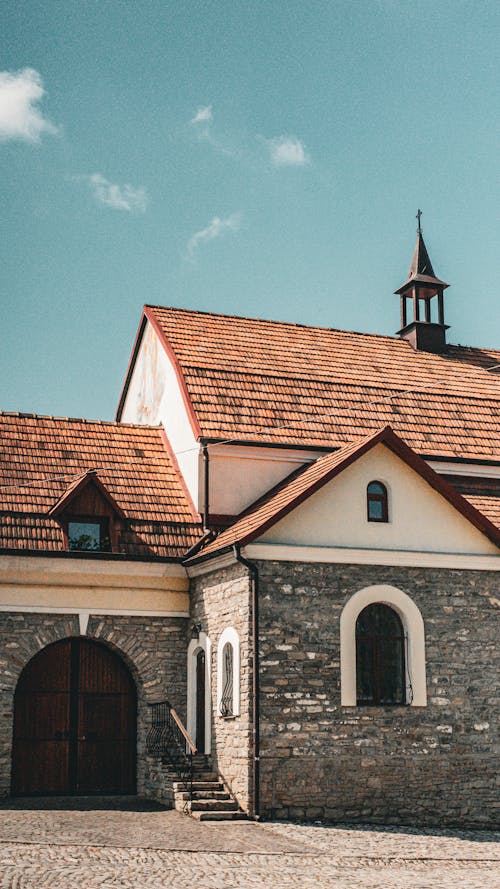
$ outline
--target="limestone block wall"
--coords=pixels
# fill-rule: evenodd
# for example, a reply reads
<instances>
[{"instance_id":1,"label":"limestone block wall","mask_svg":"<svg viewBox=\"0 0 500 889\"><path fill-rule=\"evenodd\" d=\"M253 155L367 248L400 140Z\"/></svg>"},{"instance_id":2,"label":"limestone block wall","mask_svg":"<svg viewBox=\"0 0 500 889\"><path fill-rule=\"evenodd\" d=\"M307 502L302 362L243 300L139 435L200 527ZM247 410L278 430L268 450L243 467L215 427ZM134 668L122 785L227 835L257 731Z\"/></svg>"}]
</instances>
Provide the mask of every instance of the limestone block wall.
<instances>
[{"instance_id":1,"label":"limestone block wall","mask_svg":"<svg viewBox=\"0 0 500 889\"><path fill-rule=\"evenodd\" d=\"M248 570L244 566L238 564L202 575L191 579L191 612L194 623L199 623L211 642L211 658L212 762L235 795L242 808L246 811L251 801L250 780L251 713L251 650ZM217 653L219 638L226 627L234 627L240 639L240 714L233 718L223 718L217 712Z\"/></svg>"},{"instance_id":2,"label":"limestone block wall","mask_svg":"<svg viewBox=\"0 0 500 889\"><path fill-rule=\"evenodd\" d=\"M145 749L146 738L150 723L149 703L168 699L185 719L186 683L186 631L187 619L179 618L119 616L91 616L89 620L86 636L108 644L120 655L129 668L136 683L138 703L137 744L137 789L139 794L156 797L169 804L172 800L171 779L165 766L155 758L148 756ZM20 673L29 660L47 645L70 636L80 635L78 617L74 615L1 612L0 617L0 795L7 795L10 790L11 758L14 692Z\"/></svg>"},{"instance_id":3,"label":"limestone block wall","mask_svg":"<svg viewBox=\"0 0 500 889\"><path fill-rule=\"evenodd\" d=\"M495 720L498 709L498 615L500 578L497 572L407 568L259 561L260 585L261 729L261 807L263 816L285 818L325 818L337 821L369 821L381 823L491 825L498 822L495 758L498 754ZM341 707L339 614L352 594L372 584L391 584L410 596L423 614L426 638L427 707Z\"/></svg>"}]
</instances>

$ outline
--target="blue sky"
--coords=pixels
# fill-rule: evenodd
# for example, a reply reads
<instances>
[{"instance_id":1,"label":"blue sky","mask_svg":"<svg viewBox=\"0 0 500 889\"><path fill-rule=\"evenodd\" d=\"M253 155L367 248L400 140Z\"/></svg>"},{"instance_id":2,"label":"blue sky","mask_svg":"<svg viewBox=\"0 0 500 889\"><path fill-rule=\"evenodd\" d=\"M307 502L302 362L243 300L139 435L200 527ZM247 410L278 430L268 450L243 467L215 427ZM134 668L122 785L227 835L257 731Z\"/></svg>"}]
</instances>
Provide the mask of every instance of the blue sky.
<instances>
[{"instance_id":1,"label":"blue sky","mask_svg":"<svg viewBox=\"0 0 500 889\"><path fill-rule=\"evenodd\" d=\"M1 289L0 404L1 409L112 419L143 304L147 302L390 334L398 329L399 306L392 291L404 281L414 245L417 207L423 209L422 228L436 273L449 282L446 309L450 341L479 346L499 346L500 312L497 291L498 200L495 122L498 118L498 3L463 0L310 0L234 0L118 2L3 0L0 36Z\"/></svg>"}]
</instances>

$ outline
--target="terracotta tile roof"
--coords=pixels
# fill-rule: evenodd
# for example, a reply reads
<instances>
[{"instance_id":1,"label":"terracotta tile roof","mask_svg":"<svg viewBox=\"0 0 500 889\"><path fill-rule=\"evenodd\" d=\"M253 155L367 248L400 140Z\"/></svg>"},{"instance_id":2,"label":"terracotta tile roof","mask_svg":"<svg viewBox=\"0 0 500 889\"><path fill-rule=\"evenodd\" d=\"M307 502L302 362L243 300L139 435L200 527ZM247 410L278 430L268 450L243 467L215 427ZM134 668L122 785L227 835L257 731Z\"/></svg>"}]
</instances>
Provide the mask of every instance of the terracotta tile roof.
<instances>
[{"instance_id":1,"label":"terracotta tile roof","mask_svg":"<svg viewBox=\"0 0 500 889\"><path fill-rule=\"evenodd\" d=\"M5 413L0 413L0 547L56 551L64 549L60 525L47 514L61 497L77 487L82 476L91 469L98 469L98 478L127 519L119 547L130 554L178 557L200 537L200 528L188 497L170 460L164 442L164 434L160 428L134 425Z\"/></svg>"},{"instance_id":2,"label":"terracotta tile roof","mask_svg":"<svg viewBox=\"0 0 500 889\"><path fill-rule=\"evenodd\" d=\"M490 520L494 524L500 528L500 492L497 496L491 496L467 494L463 495L473 506Z\"/></svg>"},{"instance_id":3,"label":"terracotta tile roof","mask_svg":"<svg viewBox=\"0 0 500 889\"><path fill-rule=\"evenodd\" d=\"M357 436L369 434L388 422L420 455L500 460L500 372L487 369L500 364L500 351L451 346L443 356L413 350L409 343L398 338L159 307L146 306L145 313L175 356L201 437L337 448Z\"/></svg>"},{"instance_id":4,"label":"terracotta tile roof","mask_svg":"<svg viewBox=\"0 0 500 889\"><path fill-rule=\"evenodd\" d=\"M479 507L473 503L474 497L464 498L433 470L387 426L376 433L350 443L335 452L324 455L308 466L295 472L245 511L233 526L221 532L216 539L206 545L193 561L214 553L238 543L244 545L259 536L357 459L378 443L383 443L407 463L469 520L500 547L500 523L497 527L488 516L478 511Z\"/></svg>"}]
</instances>

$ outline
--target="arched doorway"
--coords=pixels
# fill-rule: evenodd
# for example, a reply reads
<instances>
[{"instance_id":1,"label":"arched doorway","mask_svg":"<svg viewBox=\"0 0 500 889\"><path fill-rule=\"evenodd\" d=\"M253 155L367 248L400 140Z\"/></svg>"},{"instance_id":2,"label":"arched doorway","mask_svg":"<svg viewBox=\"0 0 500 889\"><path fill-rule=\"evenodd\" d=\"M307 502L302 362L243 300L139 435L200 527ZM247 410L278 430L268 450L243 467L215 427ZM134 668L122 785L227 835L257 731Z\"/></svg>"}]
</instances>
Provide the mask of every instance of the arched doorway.
<instances>
[{"instance_id":1,"label":"arched doorway","mask_svg":"<svg viewBox=\"0 0 500 889\"><path fill-rule=\"evenodd\" d=\"M120 657L104 645L86 638L70 638L50 645L34 656L21 673L14 697L14 716L12 794L117 794L136 793L136 688L129 671Z\"/></svg>"}]
</instances>

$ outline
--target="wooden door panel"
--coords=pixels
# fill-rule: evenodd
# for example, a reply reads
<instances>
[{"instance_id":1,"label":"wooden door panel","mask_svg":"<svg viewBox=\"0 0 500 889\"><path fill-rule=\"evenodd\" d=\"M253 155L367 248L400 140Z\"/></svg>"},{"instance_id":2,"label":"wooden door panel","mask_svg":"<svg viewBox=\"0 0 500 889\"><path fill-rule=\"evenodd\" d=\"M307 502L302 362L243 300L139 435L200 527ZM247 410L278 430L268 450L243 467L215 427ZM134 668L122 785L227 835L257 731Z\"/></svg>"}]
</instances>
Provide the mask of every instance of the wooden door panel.
<instances>
[{"instance_id":1,"label":"wooden door panel","mask_svg":"<svg viewBox=\"0 0 500 889\"><path fill-rule=\"evenodd\" d=\"M70 697L69 693L58 694L42 693L33 693L35 694L18 696L16 702L14 726L14 737L25 740L51 740L60 739L69 734L69 717Z\"/></svg>"},{"instance_id":2,"label":"wooden door panel","mask_svg":"<svg viewBox=\"0 0 500 889\"><path fill-rule=\"evenodd\" d=\"M102 646L97 645L89 640L82 639L80 645L79 693L117 693L128 694L131 686L131 678L128 670L120 659L110 650Z\"/></svg>"},{"instance_id":3,"label":"wooden door panel","mask_svg":"<svg viewBox=\"0 0 500 889\"><path fill-rule=\"evenodd\" d=\"M78 793L101 793L106 794L135 793L135 758L134 751L128 740L120 741L95 741L87 740L79 740L78 755Z\"/></svg>"},{"instance_id":4,"label":"wooden door panel","mask_svg":"<svg viewBox=\"0 0 500 889\"><path fill-rule=\"evenodd\" d=\"M19 794L67 794L68 788L69 740L24 741L20 740L17 744L15 769L13 776L13 792Z\"/></svg>"}]
</instances>

